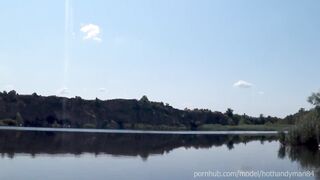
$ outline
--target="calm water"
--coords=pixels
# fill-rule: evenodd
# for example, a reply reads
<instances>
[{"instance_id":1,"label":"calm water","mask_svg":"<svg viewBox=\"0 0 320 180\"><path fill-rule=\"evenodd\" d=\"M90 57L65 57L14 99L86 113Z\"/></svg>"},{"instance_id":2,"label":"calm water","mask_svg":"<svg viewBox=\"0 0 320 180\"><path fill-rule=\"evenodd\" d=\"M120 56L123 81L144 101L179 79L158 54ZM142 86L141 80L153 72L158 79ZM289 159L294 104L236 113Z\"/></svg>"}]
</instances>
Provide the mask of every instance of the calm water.
<instances>
[{"instance_id":1,"label":"calm water","mask_svg":"<svg viewBox=\"0 0 320 180\"><path fill-rule=\"evenodd\" d=\"M0 151L1 155L0 166L0 179L10 180L23 179L41 180L46 179L145 179L211 179L207 178L194 178L195 172L206 171L236 171L240 170L249 171L261 170L266 171L293 171L318 170L320 166L320 151L305 149L294 149L287 147L281 147L275 134L255 134L247 132L243 134L217 134L185 134L129 133L74 132L5 130L0 130Z\"/></svg>"}]
</instances>

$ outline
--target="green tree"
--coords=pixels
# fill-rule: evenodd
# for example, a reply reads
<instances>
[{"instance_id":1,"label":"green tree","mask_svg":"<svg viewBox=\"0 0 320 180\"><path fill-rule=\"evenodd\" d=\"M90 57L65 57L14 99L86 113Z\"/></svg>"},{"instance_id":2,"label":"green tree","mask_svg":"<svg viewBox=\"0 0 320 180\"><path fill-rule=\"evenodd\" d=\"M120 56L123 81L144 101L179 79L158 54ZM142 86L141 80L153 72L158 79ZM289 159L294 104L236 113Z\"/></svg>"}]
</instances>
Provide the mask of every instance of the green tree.
<instances>
[{"instance_id":1,"label":"green tree","mask_svg":"<svg viewBox=\"0 0 320 180\"><path fill-rule=\"evenodd\" d=\"M142 102L149 102L149 100L146 95L143 95L140 100Z\"/></svg>"},{"instance_id":2,"label":"green tree","mask_svg":"<svg viewBox=\"0 0 320 180\"><path fill-rule=\"evenodd\" d=\"M95 106L96 108L100 108L102 104L102 101L100 99L96 98L94 102L95 102Z\"/></svg>"},{"instance_id":3,"label":"green tree","mask_svg":"<svg viewBox=\"0 0 320 180\"><path fill-rule=\"evenodd\" d=\"M317 107L319 107L320 105L320 92L316 92L318 93L312 93L312 95L308 97L308 102Z\"/></svg>"},{"instance_id":4,"label":"green tree","mask_svg":"<svg viewBox=\"0 0 320 180\"><path fill-rule=\"evenodd\" d=\"M233 116L233 110L230 108L229 107L225 113L229 118L232 118Z\"/></svg>"},{"instance_id":5,"label":"green tree","mask_svg":"<svg viewBox=\"0 0 320 180\"><path fill-rule=\"evenodd\" d=\"M315 121L316 119L315 126L316 136L319 147L320 145L320 92L316 92L318 93L312 93L312 95L308 97L308 102L315 106L316 112L316 116Z\"/></svg>"},{"instance_id":6,"label":"green tree","mask_svg":"<svg viewBox=\"0 0 320 180\"><path fill-rule=\"evenodd\" d=\"M316 92L318 93L312 93L312 95L308 97L308 102L315 106L315 110L317 114L317 118L319 122L320 116L320 92Z\"/></svg>"},{"instance_id":7,"label":"green tree","mask_svg":"<svg viewBox=\"0 0 320 180\"><path fill-rule=\"evenodd\" d=\"M11 90L8 94L10 96L16 96L17 94L15 90Z\"/></svg>"},{"instance_id":8,"label":"green tree","mask_svg":"<svg viewBox=\"0 0 320 180\"><path fill-rule=\"evenodd\" d=\"M300 108L298 112L298 113L302 114L305 113L305 109L304 108Z\"/></svg>"}]
</instances>

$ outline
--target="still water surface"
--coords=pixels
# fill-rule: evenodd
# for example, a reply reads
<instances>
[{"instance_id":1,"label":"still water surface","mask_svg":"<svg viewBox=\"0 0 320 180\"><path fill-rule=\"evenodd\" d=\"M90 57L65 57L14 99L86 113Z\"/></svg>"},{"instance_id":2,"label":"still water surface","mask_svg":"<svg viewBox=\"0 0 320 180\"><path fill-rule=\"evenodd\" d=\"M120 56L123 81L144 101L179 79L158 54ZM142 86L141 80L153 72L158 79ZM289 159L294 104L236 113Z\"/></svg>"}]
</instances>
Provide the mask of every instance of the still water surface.
<instances>
[{"instance_id":1,"label":"still water surface","mask_svg":"<svg viewBox=\"0 0 320 180\"><path fill-rule=\"evenodd\" d=\"M286 147L281 147L275 134L232 133L214 134L177 134L142 133L90 132L59 132L55 131L7 130L1 129L0 134L0 179L6 179L10 180L25 179L39 180L46 179L83 179L87 180L96 179L188 179L211 179L209 178L194 178L195 172L204 171L236 171L240 170L251 171L259 170L268 171L293 171L316 170L320 168L320 157L319 152L306 149L294 149Z\"/></svg>"}]
</instances>

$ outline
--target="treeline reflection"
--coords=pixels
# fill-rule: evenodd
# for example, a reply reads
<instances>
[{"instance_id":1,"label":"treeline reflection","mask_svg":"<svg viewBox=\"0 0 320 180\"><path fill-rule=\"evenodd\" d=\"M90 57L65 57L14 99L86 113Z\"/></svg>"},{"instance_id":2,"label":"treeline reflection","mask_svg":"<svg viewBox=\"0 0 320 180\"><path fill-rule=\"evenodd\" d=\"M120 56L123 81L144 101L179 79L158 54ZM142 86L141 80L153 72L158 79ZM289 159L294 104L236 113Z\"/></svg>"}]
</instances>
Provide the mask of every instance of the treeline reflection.
<instances>
[{"instance_id":1,"label":"treeline reflection","mask_svg":"<svg viewBox=\"0 0 320 180\"><path fill-rule=\"evenodd\" d=\"M40 154L49 154L53 155L58 154L68 154L79 155L83 153L91 153L96 155L103 154L107 154L117 156L140 156L145 159L149 156L155 154L162 154L167 153L174 149L182 147L189 148L210 148L214 146L221 146L226 145L230 150L234 148L234 144L245 143L252 141L273 141L278 139L275 135L199 135L147 134L128 134L106 133L85 133L63 132L50 132L16 131L0 131L0 152L2 157L7 156L13 158L15 154L20 153L29 154L33 156Z\"/></svg>"},{"instance_id":2,"label":"treeline reflection","mask_svg":"<svg viewBox=\"0 0 320 180\"><path fill-rule=\"evenodd\" d=\"M311 170L315 171L316 179L320 179L320 152L318 148L312 148L305 146L295 146L297 147L291 146L281 146L278 153L278 157L282 159L287 158L294 162L298 162L301 167L302 168L306 170Z\"/></svg>"}]
</instances>

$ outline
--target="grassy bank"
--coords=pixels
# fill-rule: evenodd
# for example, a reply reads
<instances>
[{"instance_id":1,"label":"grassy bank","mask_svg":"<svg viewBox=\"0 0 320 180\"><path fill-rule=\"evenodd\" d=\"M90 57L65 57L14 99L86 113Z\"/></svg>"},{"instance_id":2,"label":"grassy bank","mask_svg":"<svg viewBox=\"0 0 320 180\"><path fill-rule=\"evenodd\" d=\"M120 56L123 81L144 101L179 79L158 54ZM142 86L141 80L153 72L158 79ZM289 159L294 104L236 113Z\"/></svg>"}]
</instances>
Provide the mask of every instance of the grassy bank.
<instances>
[{"instance_id":1,"label":"grassy bank","mask_svg":"<svg viewBox=\"0 0 320 180\"><path fill-rule=\"evenodd\" d=\"M294 127L291 125L284 124L252 125L245 124L243 125L228 125L210 124L206 124L198 126L196 129L192 129L189 127L181 125L179 126L158 125L142 124L138 124L140 123L136 124L124 124L124 125L121 129L147 130L179 131L188 131L192 130L201 131L287 131L292 130L290 129ZM0 120L0 126L18 126L18 123L14 120L4 119L6 120ZM92 129L96 129L96 127L92 124L85 124L82 128L88 129L88 128ZM70 127L52 126L52 128L73 128L75 127ZM118 129L116 128L111 128L112 129ZM109 128L105 128L105 129L109 129Z\"/></svg>"},{"instance_id":2,"label":"grassy bank","mask_svg":"<svg viewBox=\"0 0 320 180\"><path fill-rule=\"evenodd\" d=\"M267 125L250 125L246 124L242 125L233 125L235 126L230 125L226 125L208 124L204 124L206 125L201 125L198 129L198 130L217 131L287 131L289 130L294 126L290 125L277 124Z\"/></svg>"},{"instance_id":3,"label":"grassy bank","mask_svg":"<svg viewBox=\"0 0 320 180\"><path fill-rule=\"evenodd\" d=\"M206 124L200 125L196 128L194 129L190 129L192 128L182 125L182 124L178 126L158 125L154 125L137 123L138 124L123 124L123 126L121 129L145 130L149 130L168 131L192 131L190 130L197 131L287 131L294 127L292 125L284 124L280 124L250 125L246 124L242 125L228 125L210 124ZM88 127L84 127L82 128L86 128ZM116 128L112 128L110 129L114 129ZM105 128L108 129L110 128Z\"/></svg>"}]
</instances>

